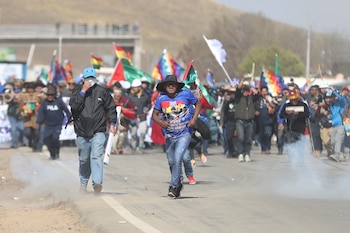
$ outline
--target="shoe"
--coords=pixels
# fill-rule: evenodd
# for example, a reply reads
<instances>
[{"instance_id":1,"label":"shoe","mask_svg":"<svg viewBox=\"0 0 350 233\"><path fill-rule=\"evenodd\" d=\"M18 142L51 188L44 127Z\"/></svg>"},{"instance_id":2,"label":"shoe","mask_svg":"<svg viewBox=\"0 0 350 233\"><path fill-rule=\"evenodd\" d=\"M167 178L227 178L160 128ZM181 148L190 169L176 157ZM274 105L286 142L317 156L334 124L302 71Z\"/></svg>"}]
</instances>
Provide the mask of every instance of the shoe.
<instances>
[{"instance_id":1,"label":"shoe","mask_svg":"<svg viewBox=\"0 0 350 233\"><path fill-rule=\"evenodd\" d=\"M243 154L240 154L238 157L238 161L240 162L244 162Z\"/></svg>"},{"instance_id":2,"label":"shoe","mask_svg":"<svg viewBox=\"0 0 350 233\"><path fill-rule=\"evenodd\" d=\"M179 184L179 185L176 189L175 187L176 193L176 198L179 198L180 196L180 194L183 189L183 184Z\"/></svg>"},{"instance_id":3,"label":"shoe","mask_svg":"<svg viewBox=\"0 0 350 233\"><path fill-rule=\"evenodd\" d=\"M101 193L102 189L102 185L100 184L93 184L93 189L95 194L97 194Z\"/></svg>"},{"instance_id":4,"label":"shoe","mask_svg":"<svg viewBox=\"0 0 350 233\"><path fill-rule=\"evenodd\" d=\"M183 187L184 186L180 183L178 187L174 187L174 186L169 187L168 196L174 199L179 198L180 196L180 192L182 191Z\"/></svg>"},{"instance_id":5,"label":"shoe","mask_svg":"<svg viewBox=\"0 0 350 233\"><path fill-rule=\"evenodd\" d=\"M192 185L196 184L196 181L194 177L193 176L189 176L188 179L190 185Z\"/></svg>"},{"instance_id":6,"label":"shoe","mask_svg":"<svg viewBox=\"0 0 350 233\"><path fill-rule=\"evenodd\" d=\"M88 193L87 192L87 186L85 185L81 185L79 191L79 193L84 194Z\"/></svg>"},{"instance_id":7,"label":"shoe","mask_svg":"<svg viewBox=\"0 0 350 233\"><path fill-rule=\"evenodd\" d=\"M123 149L121 148L116 149L118 150L118 154L123 154Z\"/></svg>"},{"instance_id":8,"label":"shoe","mask_svg":"<svg viewBox=\"0 0 350 233\"><path fill-rule=\"evenodd\" d=\"M345 161L346 159L345 155L344 154L340 154L339 157L339 161Z\"/></svg>"},{"instance_id":9,"label":"shoe","mask_svg":"<svg viewBox=\"0 0 350 233\"><path fill-rule=\"evenodd\" d=\"M136 148L136 153L143 154L144 153L142 149L140 148Z\"/></svg>"},{"instance_id":10,"label":"shoe","mask_svg":"<svg viewBox=\"0 0 350 233\"><path fill-rule=\"evenodd\" d=\"M168 197L174 198L175 200L176 196L176 187L171 186L170 188L169 186Z\"/></svg>"},{"instance_id":11,"label":"shoe","mask_svg":"<svg viewBox=\"0 0 350 233\"><path fill-rule=\"evenodd\" d=\"M277 155L282 155L283 154L283 150L282 149L278 149L278 151Z\"/></svg>"},{"instance_id":12,"label":"shoe","mask_svg":"<svg viewBox=\"0 0 350 233\"><path fill-rule=\"evenodd\" d=\"M250 155L246 154L245 157L245 161L247 162L251 162Z\"/></svg>"},{"instance_id":13,"label":"shoe","mask_svg":"<svg viewBox=\"0 0 350 233\"><path fill-rule=\"evenodd\" d=\"M207 162L207 158L203 153L200 155L200 159L203 164Z\"/></svg>"},{"instance_id":14,"label":"shoe","mask_svg":"<svg viewBox=\"0 0 350 233\"><path fill-rule=\"evenodd\" d=\"M315 150L314 155L316 157L320 157L321 155L321 151L319 150Z\"/></svg>"},{"instance_id":15,"label":"shoe","mask_svg":"<svg viewBox=\"0 0 350 233\"><path fill-rule=\"evenodd\" d=\"M336 155L333 154L329 156L329 159L335 161L335 162L339 162L339 161Z\"/></svg>"},{"instance_id":16,"label":"shoe","mask_svg":"<svg viewBox=\"0 0 350 233\"><path fill-rule=\"evenodd\" d=\"M190 159L192 160L190 161L193 169L194 168L196 167L196 161L194 159Z\"/></svg>"}]
</instances>

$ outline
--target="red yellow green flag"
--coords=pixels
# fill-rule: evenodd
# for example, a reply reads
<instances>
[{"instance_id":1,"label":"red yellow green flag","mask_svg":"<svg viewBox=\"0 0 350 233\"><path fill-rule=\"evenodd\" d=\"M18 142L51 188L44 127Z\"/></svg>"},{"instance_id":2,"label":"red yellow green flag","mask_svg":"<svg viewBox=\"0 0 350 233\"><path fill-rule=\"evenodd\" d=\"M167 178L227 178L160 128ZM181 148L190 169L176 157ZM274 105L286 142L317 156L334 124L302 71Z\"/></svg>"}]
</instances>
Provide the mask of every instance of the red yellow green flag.
<instances>
[{"instance_id":1,"label":"red yellow green flag","mask_svg":"<svg viewBox=\"0 0 350 233\"><path fill-rule=\"evenodd\" d=\"M93 68L96 69L100 69L103 65L103 59L99 57L97 57L92 54L91 55L91 63Z\"/></svg>"}]
</instances>

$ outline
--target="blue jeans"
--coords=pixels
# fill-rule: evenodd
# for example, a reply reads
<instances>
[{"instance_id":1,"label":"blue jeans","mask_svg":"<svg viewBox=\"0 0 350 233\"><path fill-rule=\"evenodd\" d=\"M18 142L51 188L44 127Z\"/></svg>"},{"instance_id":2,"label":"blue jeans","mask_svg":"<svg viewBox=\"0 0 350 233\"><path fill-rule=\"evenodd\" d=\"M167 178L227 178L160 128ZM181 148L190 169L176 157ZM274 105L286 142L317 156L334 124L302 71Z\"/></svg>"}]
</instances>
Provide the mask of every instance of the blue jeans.
<instances>
[{"instance_id":1,"label":"blue jeans","mask_svg":"<svg viewBox=\"0 0 350 233\"><path fill-rule=\"evenodd\" d=\"M77 139L77 144L79 156L79 166L80 184L85 187L88 183L91 174L92 177L92 184L102 184L103 180L103 162L104 146L106 138L104 132L97 132L91 139L78 136Z\"/></svg>"},{"instance_id":2,"label":"blue jeans","mask_svg":"<svg viewBox=\"0 0 350 233\"><path fill-rule=\"evenodd\" d=\"M237 139L237 153L240 154L246 154L250 155L251 146L252 142L253 122L252 120L250 121L245 121L237 119L236 121Z\"/></svg>"},{"instance_id":3,"label":"blue jeans","mask_svg":"<svg viewBox=\"0 0 350 233\"><path fill-rule=\"evenodd\" d=\"M19 141L20 137L23 133L24 128L23 121L12 116L8 116L8 118L11 128L11 146L14 147L18 147L19 145Z\"/></svg>"},{"instance_id":4,"label":"blue jeans","mask_svg":"<svg viewBox=\"0 0 350 233\"><path fill-rule=\"evenodd\" d=\"M45 125L40 125L39 130L39 140L37 145L37 149L42 149L42 148L44 144L44 135Z\"/></svg>"},{"instance_id":5,"label":"blue jeans","mask_svg":"<svg viewBox=\"0 0 350 233\"><path fill-rule=\"evenodd\" d=\"M193 170L191 162L190 151L189 147L188 150L187 148L184 154L183 161L185 173L186 177L193 176Z\"/></svg>"},{"instance_id":6,"label":"blue jeans","mask_svg":"<svg viewBox=\"0 0 350 233\"><path fill-rule=\"evenodd\" d=\"M227 128L224 126L222 129L223 146L224 152L225 154L230 152L229 151L227 136Z\"/></svg>"},{"instance_id":7,"label":"blue jeans","mask_svg":"<svg viewBox=\"0 0 350 233\"><path fill-rule=\"evenodd\" d=\"M171 175L170 187L179 187L180 183L180 179L182 174L182 164L185 153L188 148L191 138L191 134L186 134L178 137L174 137L166 138L166 151L169 167L170 167Z\"/></svg>"}]
</instances>

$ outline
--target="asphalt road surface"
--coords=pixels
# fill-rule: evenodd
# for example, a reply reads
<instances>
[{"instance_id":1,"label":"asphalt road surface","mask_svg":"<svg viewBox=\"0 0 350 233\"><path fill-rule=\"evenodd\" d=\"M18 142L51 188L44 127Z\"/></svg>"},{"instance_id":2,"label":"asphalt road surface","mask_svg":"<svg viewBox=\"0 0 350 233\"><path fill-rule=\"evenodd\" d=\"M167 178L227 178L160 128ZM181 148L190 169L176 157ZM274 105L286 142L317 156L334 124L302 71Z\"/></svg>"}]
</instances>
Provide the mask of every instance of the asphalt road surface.
<instances>
[{"instance_id":1,"label":"asphalt road surface","mask_svg":"<svg viewBox=\"0 0 350 233\"><path fill-rule=\"evenodd\" d=\"M271 155L262 155L259 148L254 146L251 153L252 162L239 163L237 159L225 157L221 146L210 146L207 164L201 164L197 155L197 165L194 170L197 185L189 185L187 179L184 180L184 188L179 199L170 199L167 195L170 174L165 154L159 146L146 150L144 154L133 154L112 155L108 166L104 165L104 181L102 193L98 196L94 195L90 186L88 194L82 195L78 194L79 187L78 174L78 160L77 149L73 147L62 147L60 161L49 161L47 152L23 156L17 154L19 163L25 163L27 167L15 170L18 175L33 187L29 189L43 192L51 187L58 200L70 201L76 208L90 226L98 232L159 233L177 233L181 232L190 233L236 232L255 233L312 233L347 232L350 228L350 170L348 161L337 163L322 157L317 159L312 156L308 145L296 145L291 148L292 152L305 158L304 164L291 163L286 155L276 155L275 144ZM24 175L29 166L39 179L30 178L33 172Z\"/></svg>"}]
</instances>

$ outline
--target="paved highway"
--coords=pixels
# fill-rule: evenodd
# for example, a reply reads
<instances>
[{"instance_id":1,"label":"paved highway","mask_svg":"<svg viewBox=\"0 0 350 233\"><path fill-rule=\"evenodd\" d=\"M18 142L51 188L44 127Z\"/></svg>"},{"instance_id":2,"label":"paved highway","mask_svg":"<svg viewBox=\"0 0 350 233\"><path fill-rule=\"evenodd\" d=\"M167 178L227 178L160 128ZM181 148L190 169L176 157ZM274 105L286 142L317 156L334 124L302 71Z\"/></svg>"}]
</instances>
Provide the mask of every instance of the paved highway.
<instances>
[{"instance_id":1,"label":"paved highway","mask_svg":"<svg viewBox=\"0 0 350 233\"><path fill-rule=\"evenodd\" d=\"M41 196L48 192L57 200L70 201L90 226L98 232L155 233L159 232L174 233L182 232L191 233L234 232L257 233L279 233L286 232L300 233L315 232L319 233L340 232L347 232L350 226L350 207L349 162L335 163L323 157L319 159L313 158L305 147L293 147L293 151L306 156L305 164L301 165L294 165L289 162L286 154L278 156L275 151L270 155L261 155L259 147L253 147L250 163L240 163L235 159L227 159L223 154L222 147L211 146L209 152L207 164L201 164L198 158L195 170L196 185L189 185L186 179L180 199L173 200L167 197L168 183L170 175L165 154L160 147L147 150L141 155L124 154L111 156L110 164L105 166L103 190L101 195L95 196L90 188L88 195L78 195L79 184L78 179L78 161L77 148L63 147L60 161L49 161L47 152L33 154L26 148L20 148L14 165L16 175L27 183L25 194L38 192ZM19 168L23 162L27 166Z\"/></svg>"}]
</instances>

